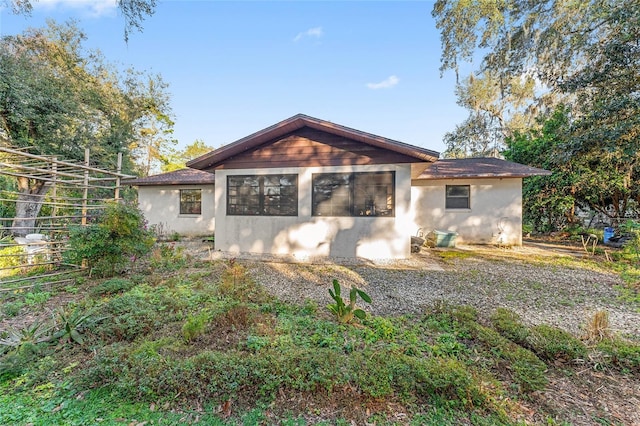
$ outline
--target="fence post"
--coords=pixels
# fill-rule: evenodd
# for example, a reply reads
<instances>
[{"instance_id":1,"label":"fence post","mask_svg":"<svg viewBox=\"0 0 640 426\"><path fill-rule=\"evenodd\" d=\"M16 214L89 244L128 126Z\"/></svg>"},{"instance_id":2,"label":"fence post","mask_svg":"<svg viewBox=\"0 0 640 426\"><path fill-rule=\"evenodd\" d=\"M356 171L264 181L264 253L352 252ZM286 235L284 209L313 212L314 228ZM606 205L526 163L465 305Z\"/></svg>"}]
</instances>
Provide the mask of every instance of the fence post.
<instances>
[{"instance_id":1,"label":"fence post","mask_svg":"<svg viewBox=\"0 0 640 426\"><path fill-rule=\"evenodd\" d=\"M121 179L120 175L122 167L122 152L118 152L117 161L117 172L115 184L114 198L116 202L120 202L120 191Z\"/></svg>"},{"instance_id":2,"label":"fence post","mask_svg":"<svg viewBox=\"0 0 640 426\"><path fill-rule=\"evenodd\" d=\"M89 170L85 167L84 174L83 190L82 209L82 214L81 223L84 227L87 223L87 210L88 196L89 174ZM86 167L89 167L89 163L90 153L89 148L85 148L85 161L84 163Z\"/></svg>"}]
</instances>

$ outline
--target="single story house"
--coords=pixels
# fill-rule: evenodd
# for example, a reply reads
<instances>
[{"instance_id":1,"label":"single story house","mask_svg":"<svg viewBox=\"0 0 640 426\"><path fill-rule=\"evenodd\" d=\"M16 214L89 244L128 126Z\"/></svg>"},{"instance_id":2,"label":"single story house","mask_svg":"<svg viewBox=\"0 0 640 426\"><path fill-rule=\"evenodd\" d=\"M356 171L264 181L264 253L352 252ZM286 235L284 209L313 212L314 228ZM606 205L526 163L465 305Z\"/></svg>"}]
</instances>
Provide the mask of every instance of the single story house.
<instances>
[{"instance_id":1,"label":"single story house","mask_svg":"<svg viewBox=\"0 0 640 426\"><path fill-rule=\"evenodd\" d=\"M457 233L457 241L463 243L498 243L508 245L520 245L522 241L522 177L546 175L548 171L494 158L440 159L438 152L382 137L305 115L299 114L206 154L187 163L188 169L134 180L127 183L138 187L140 206L151 224L162 223L173 231L186 235L210 235L215 232L215 248L224 252L285 255L302 259L317 257L388 259L409 258L411 251L411 236L433 230L445 230Z\"/></svg>"},{"instance_id":2,"label":"single story house","mask_svg":"<svg viewBox=\"0 0 640 426\"><path fill-rule=\"evenodd\" d=\"M184 169L136 179L124 183L137 185L138 199L138 204L149 225L159 228L167 235L175 232L181 235L210 235L214 233L215 214L213 206L215 202L214 184L215 174L194 169Z\"/></svg>"}]
</instances>

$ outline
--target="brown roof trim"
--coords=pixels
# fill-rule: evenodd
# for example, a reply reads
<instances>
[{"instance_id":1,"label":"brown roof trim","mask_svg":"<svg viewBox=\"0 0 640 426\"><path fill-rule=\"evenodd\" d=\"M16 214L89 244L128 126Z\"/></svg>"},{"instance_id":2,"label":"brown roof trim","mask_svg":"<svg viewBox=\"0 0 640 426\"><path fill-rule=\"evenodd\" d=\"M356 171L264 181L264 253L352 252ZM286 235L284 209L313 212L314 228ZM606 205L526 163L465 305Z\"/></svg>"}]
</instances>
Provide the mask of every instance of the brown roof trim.
<instances>
[{"instance_id":1,"label":"brown roof trim","mask_svg":"<svg viewBox=\"0 0 640 426\"><path fill-rule=\"evenodd\" d=\"M177 185L214 184L215 174L193 169L182 169L174 171L136 179L123 181L123 184L134 186L144 186Z\"/></svg>"},{"instance_id":2,"label":"brown roof trim","mask_svg":"<svg viewBox=\"0 0 640 426\"><path fill-rule=\"evenodd\" d=\"M476 178L522 178L532 176L540 176L551 175L550 171L500 159L487 157L487 158L445 159L441 159L427 167L416 179L434 180L435 179L453 179Z\"/></svg>"},{"instance_id":3,"label":"brown roof trim","mask_svg":"<svg viewBox=\"0 0 640 426\"><path fill-rule=\"evenodd\" d=\"M418 161L432 162L437 160L439 156L438 152L418 147L408 144L361 131L312 117L302 114L298 114L292 117L201 156L187 163L187 166L197 169L210 169L238 154L306 126L315 129L352 139L370 145L400 153L414 158Z\"/></svg>"}]
</instances>

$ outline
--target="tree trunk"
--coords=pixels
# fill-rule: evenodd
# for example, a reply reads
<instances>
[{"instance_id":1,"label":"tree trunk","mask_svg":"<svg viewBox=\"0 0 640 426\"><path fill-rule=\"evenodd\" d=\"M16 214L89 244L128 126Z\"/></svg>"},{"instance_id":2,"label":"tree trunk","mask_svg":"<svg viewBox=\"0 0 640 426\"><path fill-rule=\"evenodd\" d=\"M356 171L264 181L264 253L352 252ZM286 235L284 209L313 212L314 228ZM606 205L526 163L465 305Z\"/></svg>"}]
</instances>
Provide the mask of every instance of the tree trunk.
<instances>
[{"instance_id":1,"label":"tree trunk","mask_svg":"<svg viewBox=\"0 0 640 426\"><path fill-rule=\"evenodd\" d=\"M50 187L45 181L30 179L23 177L18 177L18 190L19 194L16 203L16 214L12 226L12 233L14 236L23 237L28 234L36 232L36 219L42 207L45 195Z\"/></svg>"}]
</instances>

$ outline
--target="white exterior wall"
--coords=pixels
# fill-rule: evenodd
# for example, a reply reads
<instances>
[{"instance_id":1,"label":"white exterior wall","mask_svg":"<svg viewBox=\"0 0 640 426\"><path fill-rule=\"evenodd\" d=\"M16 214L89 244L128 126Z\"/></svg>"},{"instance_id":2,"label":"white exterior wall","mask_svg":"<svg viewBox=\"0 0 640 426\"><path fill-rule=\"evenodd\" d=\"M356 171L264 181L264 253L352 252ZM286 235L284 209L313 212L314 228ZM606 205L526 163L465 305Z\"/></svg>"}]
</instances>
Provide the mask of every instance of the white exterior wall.
<instances>
[{"instance_id":1,"label":"white exterior wall","mask_svg":"<svg viewBox=\"0 0 640 426\"><path fill-rule=\"evenodd\" d=\"M138 186L138 204L144 215L150 225L161 225L166 234L175 232L184 236L197 236L212 235L215 229L214 185L177 185L155 186ZM180 193L181 189L201 189L201 214L180 214Z\"/></svg>"},{"instance_id":2,"label":"white exterior wall","mask_svg":"<svg viewBox=\"0 0 640 426\"><path fill-rule=\"evenodd\" d=\"M425 234L433 230L458 232L457 242L475 244L489 244L522 245L522 178L485 178L485 179L425 180L414 180L412 190L412 210L415 220L415 228L413 236L418 228L422 228ZM470 209L445 209L445 185L470 185Z\"/></svg>"},{"instance_id":3,"label":"white exterior wall","mask_svg":"<svg viewBox=\"0 0 640 426\"><path fill-rule=\"evenodd\" d=\"M383 259L410 257L410 239L413 221L410 215L411 186L410 165L378 165L374 166L355 166L261 169L216 170L216 187L215 191L216 221L219 225L215 237L215 246L217 250L234 253L248 253L282 255L290 255L300 259L319 257ZM371 172L375 171L395 171L395 217L320 217L311 215L312 201L312 173L353 172ZM227 216L226 193L227 175L256 175L261 174L298 174L298 216Z\"/></svg>"}]
</instances>

